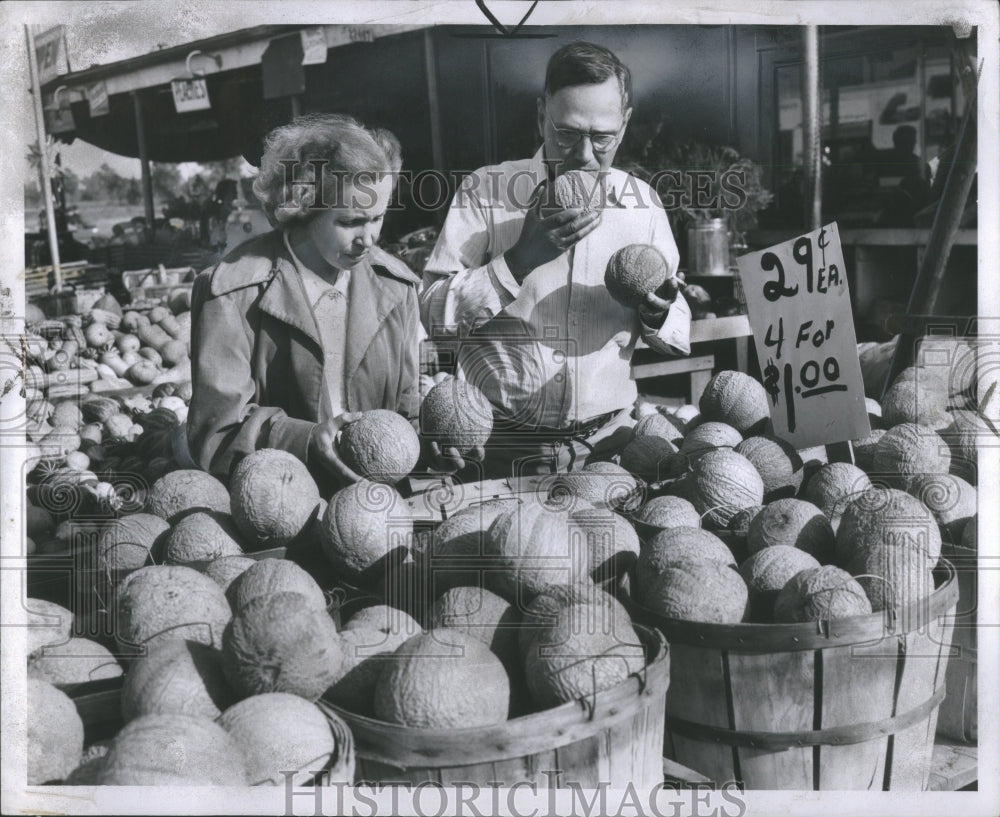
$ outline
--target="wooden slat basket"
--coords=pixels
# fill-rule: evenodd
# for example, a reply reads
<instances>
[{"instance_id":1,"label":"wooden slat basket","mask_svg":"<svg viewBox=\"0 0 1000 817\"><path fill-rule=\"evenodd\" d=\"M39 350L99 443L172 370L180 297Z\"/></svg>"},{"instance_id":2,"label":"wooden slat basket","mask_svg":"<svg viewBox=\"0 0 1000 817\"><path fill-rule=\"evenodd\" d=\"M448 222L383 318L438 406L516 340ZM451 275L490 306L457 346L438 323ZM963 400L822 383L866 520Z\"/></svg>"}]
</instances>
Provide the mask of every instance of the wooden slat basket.
<instances>
[{"instance_id":1,"label":"wooden slat basket","mask_svg":"<svg viewBox=\"0 0 1000 817\"><path fill-rule=\"evenodd\" d=\"M937 734L955 741L976 744L978 739L976 610L978 605L978 585L977 581L978 555L976 550L946 543L942 553L956 568L959 598L955 620L952 653L949 659L945 678L947 691L939 711L937 726Z\"/></svg>"},{"instance_id":2,"label":"wooden slat basket","mask_svg":"<svg viewBox=\"0 0 1000 817\"><path fill-rule=\"evenodd\" d=\"M534 783L540 788L564 787L572 783L591 789L604 782L615 788L625 788L628 784L647 789L663 780L662 751L665 697L669 681L670 657L665 639L653 629L635 626L646 648L647 660L645 671L587 699L516 718L494 726L463 729L418 729L375 720L323 703L347 722L354 736L356 756L356 784L367 782L382 784L435 781L447 787L464 781L488 786L495 780L506 787L522 781Z\"/></svg>"},{"instance_id":3,"label":"wooden slat basket","mask_svg":"<svg viewBox=\"0 0 1000 817\"><path fill-rule=\"evenodd\" d=\"M710 624L664 618L624 599L634 619L658 627L670 643L674 673L667 698L665 756L703 774L719 784L735 780L754 790L923 790L927 785L938 710L945 691L945 679L959 586L954 568L943 559L935 571L936 590L928 597L888 613L801 624Z\"/></svg>"}]
</instances>

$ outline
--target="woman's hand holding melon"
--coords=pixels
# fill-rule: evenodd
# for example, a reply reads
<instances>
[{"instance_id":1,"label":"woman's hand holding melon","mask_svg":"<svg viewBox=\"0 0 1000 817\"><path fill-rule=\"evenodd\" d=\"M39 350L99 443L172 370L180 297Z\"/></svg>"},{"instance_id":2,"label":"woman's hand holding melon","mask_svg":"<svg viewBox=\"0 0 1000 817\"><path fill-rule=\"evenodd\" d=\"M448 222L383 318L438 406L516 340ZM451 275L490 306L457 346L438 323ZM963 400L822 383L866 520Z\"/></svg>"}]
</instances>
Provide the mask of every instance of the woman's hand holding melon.
<instances>
[{"instance_id":1,"label":"woman's hand holding melon","mask_svg":"<svg viewBox=\"0 0 1000 817\"><path fill-rule=\"evenodd\" d=\"M337 438L341 429L346 425L361 418L362 413L345 413L325 422L318 423L311 433L308 448L308 463L318 463L345 485L359 481L361 477L347 466L341 459L337 452Z\"/></svg>"}]
</instances>

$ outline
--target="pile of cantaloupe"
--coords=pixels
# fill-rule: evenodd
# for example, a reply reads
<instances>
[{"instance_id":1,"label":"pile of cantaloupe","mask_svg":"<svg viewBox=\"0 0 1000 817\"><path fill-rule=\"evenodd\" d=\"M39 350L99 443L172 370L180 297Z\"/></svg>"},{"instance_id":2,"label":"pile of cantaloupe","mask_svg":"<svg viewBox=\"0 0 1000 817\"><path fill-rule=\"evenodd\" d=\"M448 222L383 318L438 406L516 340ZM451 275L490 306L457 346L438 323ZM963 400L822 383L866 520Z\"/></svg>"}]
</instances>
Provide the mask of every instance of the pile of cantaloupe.
<instances>
[{"instance_id":1,"label":"pile of cantaloupe","mask_svg":"<svg viewBox=\"0 0 1000 817\"><path fill-rule=\"evenodd\" d=\"M642 461L635 448L662 457L649 499L631 516L644 541L629 589L634 601L665 617L718 623L819 621L912 604L935 591L933 571L945 547L976 539L976 435L987 427L975 414L985 391L977 378L973 351L960 340L926 339L916 361L891 384L882 403L867 399L872 435L854 442L857 464L827 461L823 447L799 451L771 433L766 396L759 382L740 372L722 371L712 378L698 405L671 412L645 405L632 442L621 456L622 463Z\"/></svg>"},{"instance_id":2,"label":"pile of cantaloupe","mask_svg":"<svg viewBox=\"0 0 1000 817\"><path fill-rule=\"evenodd\" d=\"M410 423L372 413L340 449L366 478L324 499L305 465L286 452L264 449L245 457L225 484L202 472L175 467L158 478L135 505L97 522L79 546L89 553L95 596L111 615L113 649L70 636L73 614L32 602L50 626L38 628L30 662L34 727L29 738L32 782L211 784L284 783L283 771L304 782L323 769L350 781L353 761L345 755L344 725L324 704L410 728L475 728L536 712L609 689L641 670L647 656L618 593L664 617L703 622L802 622L861 615L915 601L931 593L942 542L975 542L974 402L975 378L954 394L941 378L905 373L915 383L949 392L930 396L951 419L947 426L896 404L895 425L882 429L864 466L824 462L824 449L798 451L770 433L766 396L758 382L735 371L713 377L697 408L642 412L631 443L614 462L594 462L550 480L540 493L474 504L449 517L423 538L395 483L415 456ZM442 378L421 422L444 445L464 451L488 438L492 419L458 381ZM81 727L64 694L89 680L123 674L122 729L112 740L84 748ZM29 533L68 519L38 506L29 515ZM336 583L350 596L336 617L330 591ZM60 409L58 422L79 421L69 409ZM387 445L378 445L380 428L394 432ZM886 406L869 406L876 423ZM286 547L288 558L262 552Z\"/></svg>"}]
</instances>

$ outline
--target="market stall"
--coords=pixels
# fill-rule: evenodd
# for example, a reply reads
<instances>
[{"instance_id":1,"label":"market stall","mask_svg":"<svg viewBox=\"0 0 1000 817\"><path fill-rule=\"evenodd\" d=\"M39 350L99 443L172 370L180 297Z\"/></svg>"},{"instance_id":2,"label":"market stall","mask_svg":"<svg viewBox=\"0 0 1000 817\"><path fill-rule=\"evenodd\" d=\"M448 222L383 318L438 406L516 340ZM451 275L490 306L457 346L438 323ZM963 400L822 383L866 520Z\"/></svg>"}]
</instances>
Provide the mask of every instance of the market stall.
<instances>
[{"instance_id":1,"label":"market stall","mask_svg":"<svg viewBox=\"0 0 1000 817\"><path fill-rule=\"evenodd\" d=\"M950 173L933 227L912 239L925 245L898 315L903 341L880 346L862 340L857 315L872 306L862 263L848 251L878 241L824 220L818 31L808 26L801 34L806 215L777 233L754 233L721 211L673 221L684 249L679 276L653 244L627 244L600 267L614 315L667 298L674 315L690 313L690 354L668 354L634 338L619 355L641 386L614 454L579 458L547 474L476 475L477 449L497 439L505 413L441 354L422 356L414 425L398 411L372 408L338 429L333 451L360 479L325 488L313 461L277 447L254 445L221 474L201 469L191 454L187 422L192 397L191 292L200 264L148 264L121 271L128 303L99 287L81 286L72 305L30 304L24 325L27 610L32 626L28 655L29 784L108 785L417 784L651 789L661 784L757 790L914 792L975 786L977 772L976 613L979 436L994 428L996 373L971 324L946 337L916 330L922 314L937 310L951 247L976 240L958 225L976 163ZM339 26L303 30L272 26L195 44L217 65L208 69L214 124L166 114L162 132L133 144L123 121L152 114L188 47L133 61L127 78L95 66L72 80L109 82L111 128L72 105L77 135L150 158L249 152L264 131L227 132L226 105L251 105L257 125L268 119L265 102L280 99L289 110L338 108L336 86L272 80L267 65L301 64L311 41L330 65L351 55L377 74L377 53L354 41L335 54ZM511 43L484 45L408 29L384 33L403 62L420 57L419 85L432 102L413 128L417 166L436 166L462 151L503 159L505 125L486 130L485 145L455 145L438 85L456 81L444 68L474 48L488 77L506 65L512 78L486 110L516 109L521 75ZM432 218L386 237L379 275L408 294L441 238L444 206ZM756 174L754 217L770 202L759 165L725 150L712 160ZM279 274L277 260L246 280L213 281L213 296L268 283ZM753 32L699 31L702 42L722 39L746 59ZM469 459L466 469L435 469L428 444ZM967 159L975 98L972 92L957 149ZM573 170L544 183L564 192L586 173ZM657 388L667 376L682 376L681 390ZM651 42L639 37L638 55L655 60ZM557 214L575 208L552 193ZM267 371L293 368L289 354Z\"/></svg>"}]
</instances>

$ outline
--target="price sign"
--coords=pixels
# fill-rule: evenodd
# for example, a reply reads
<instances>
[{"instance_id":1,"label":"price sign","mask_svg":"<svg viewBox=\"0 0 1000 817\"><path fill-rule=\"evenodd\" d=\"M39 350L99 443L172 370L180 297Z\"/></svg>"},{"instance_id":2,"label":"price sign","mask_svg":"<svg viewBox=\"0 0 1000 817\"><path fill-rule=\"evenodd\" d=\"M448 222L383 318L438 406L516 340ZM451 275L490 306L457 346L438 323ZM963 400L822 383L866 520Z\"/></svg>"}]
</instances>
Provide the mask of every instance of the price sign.
<instances>
[{"instance_id":1,"label":"price sign","mask_svg":"<svg viewBox=\"0 0 1000 817\"><path fill-rule=\"evenodd\" d=\"M738 263L765 388L769 397L774 433L800 448L864 438L870 433L845 266L837 225L833 223L764 251L740 256Z\"/></svg>"},{"instance_id":2,"label":"price sign","mask_svg":"<svg viewBox=\"0 0 1000 817\"><path fill-rule=\"evenodd\" d=\"M194 78L192 79L181 79L173 80L171 85L176 111L180 113L210 109L211 105L208 94L206 81L202 78Z\"/></svg>"}]
</instances>

